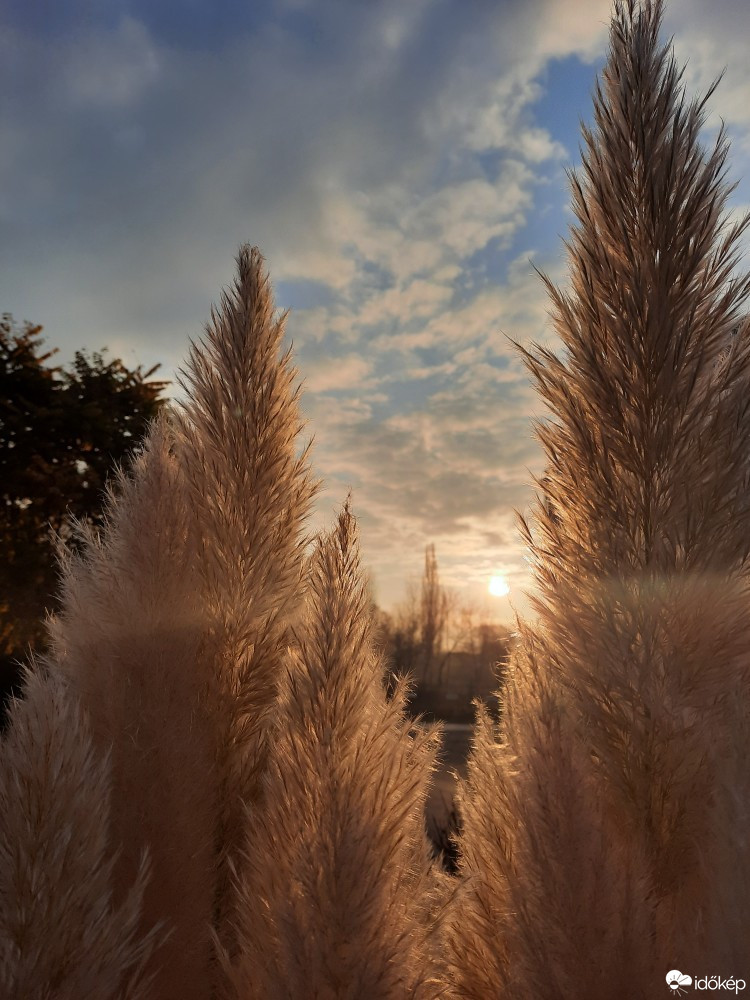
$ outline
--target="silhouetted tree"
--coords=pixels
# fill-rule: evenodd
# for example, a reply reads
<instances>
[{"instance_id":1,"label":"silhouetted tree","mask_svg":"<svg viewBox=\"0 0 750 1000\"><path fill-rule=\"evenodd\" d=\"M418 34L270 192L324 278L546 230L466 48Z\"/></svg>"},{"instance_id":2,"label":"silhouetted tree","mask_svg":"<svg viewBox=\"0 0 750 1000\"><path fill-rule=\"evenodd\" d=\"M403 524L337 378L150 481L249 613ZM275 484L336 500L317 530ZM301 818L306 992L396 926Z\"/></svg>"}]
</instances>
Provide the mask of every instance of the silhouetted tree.
<instances>
[{"instance_id":1,"label":"silhouetted tree","mask_svg":"<svg viewBox=\"0 0 750 1000\"><path fill-rule=\"evenodd\" d=\"M164 401L158 397L168 382L148 380L159 365L144 373L140 367L131 371L119 360L105 362L101 354L78 352L68 369L45 364L58 350L41 352L41 327L26 323L19 329L8 313L0 323L0 684L5 690L18 677L14 661L44 644L44 611L55 607L57 568L54 552L53 532L65 533L68 513L100 526L104 487L108 474L141 440L148 424Z\"/></svg>"},{"instance_id":2,"label":"silhouetted tree","mask_svg":"<svg viewBox=\"0 0 750 1000\"><path fill-rule=\"evenodd\" d=\"M434 542L426 547L424 572L422 580L421 597L421 611L420 632L422 659L422 676L426 678L430 677L433 666L440 653L446 627L449 608L447 595L440 583ZM437 679L439 683L443 669L439 669ZM439 668L443 667L442 659L439 664Z\"/></svg>"}]
</instances>

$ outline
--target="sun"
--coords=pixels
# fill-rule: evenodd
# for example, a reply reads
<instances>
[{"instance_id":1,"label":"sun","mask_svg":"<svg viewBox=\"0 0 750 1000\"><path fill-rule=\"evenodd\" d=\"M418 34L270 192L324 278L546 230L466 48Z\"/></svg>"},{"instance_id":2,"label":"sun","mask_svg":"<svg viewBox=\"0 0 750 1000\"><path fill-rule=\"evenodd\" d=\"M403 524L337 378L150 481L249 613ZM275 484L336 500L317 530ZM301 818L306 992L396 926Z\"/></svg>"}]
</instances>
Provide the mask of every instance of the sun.
<instances>
[{"instance_id":1,"label":"sun","mask_svg":"<svg viewBox=\"0 0 750 1000\"><path fill-rule=\"evenodd\" d=\"M500 575L493 575L490 580L489 585L489 593L494 596L499 597L506 596L509 592L509 586L505 578Z\"/></svg>"}]
</instances>

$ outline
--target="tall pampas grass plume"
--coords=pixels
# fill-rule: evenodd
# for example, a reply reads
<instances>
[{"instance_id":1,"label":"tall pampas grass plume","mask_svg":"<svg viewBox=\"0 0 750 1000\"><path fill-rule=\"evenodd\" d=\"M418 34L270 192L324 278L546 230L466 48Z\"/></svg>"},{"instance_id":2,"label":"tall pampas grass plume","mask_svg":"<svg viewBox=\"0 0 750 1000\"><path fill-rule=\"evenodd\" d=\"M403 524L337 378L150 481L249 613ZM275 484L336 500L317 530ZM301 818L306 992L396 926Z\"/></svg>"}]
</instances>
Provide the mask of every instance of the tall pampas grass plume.
<instances>
[{"instance_id":1,"label":"tall pampas grass plume","mask_svg":"<svg viewBox=\"0 0 750 1000\"><path fill-rule=\"evenodd\" d=\"M230 879L231 865L240 866L244 841L245 807L260 801L270 733L275 716L290 626L296 621L303 598L304 553L308 540L303 529L319 486L309 471L309 446L297 447L302 426L296 370L291 363L291 349L281 353L286 313L276 318L270 283L258 248L242 247L238 255L236 281L212 316L203 343L193 344L186 371L179 379L188 396L179 413L176 452L184 472L197 543L197 561L206 627L202 656L210 687L216 754L213 769L218 781L216 918L222 943L232 952L235 914Z\"/></svg>"},{"instance_id":2,"label":"tall pampas grass plume","mask_svg":"<svg viewBox=\"0 0 750 1000\"><path fill-rule=\"evenodd\" d=\"M373 628L359 556L355 523L347 502L332 532L319 539L311 560L309 592L304 616L295 630L288 663L288 683L271 751L262 810L248 817L248 866L242 883L241 959L230 971L236 1000L324 997L433 998L444 994L433 974L428 899L435 888L425 830L424 808L441 728L416 723L405 713L406 681L401 678L391 700L387 699L383 660L373 645Z\"/></svg>"},{"instance_id":3,"label":"tall pampas grass plume","mask_svg":"<svg viewBox=\"0 0 750 1000\"><path fill-rule=\"evenodd\" d=\"M611 26L609 57L594 102L595 132L584 128L583 178L570 172L576 224L568 245L572 291L560 292L542 275L553 304L552 318L566 351L562 357L542 348L519 350L554 418L536 427L548 462L532 524L520 518L540 590L531 600L540 617L534 626L521 624L504 697L507 708L498 730L481 711L467 782L461 785L463 883L446 920L446 976L464 997L651 997L658 970L749 958L750 923L738 895L750 872L736 767L750 751L750 606L747 570L750 547L750 325L742 315L750 277L732 275L749 215L729 226L722 214L729 193L722 172L728 149L722 129L710 156L697 143L706 99L686 105L674 59L659 43L662 0L617 0Z\"/></svg>"}]
</instances>

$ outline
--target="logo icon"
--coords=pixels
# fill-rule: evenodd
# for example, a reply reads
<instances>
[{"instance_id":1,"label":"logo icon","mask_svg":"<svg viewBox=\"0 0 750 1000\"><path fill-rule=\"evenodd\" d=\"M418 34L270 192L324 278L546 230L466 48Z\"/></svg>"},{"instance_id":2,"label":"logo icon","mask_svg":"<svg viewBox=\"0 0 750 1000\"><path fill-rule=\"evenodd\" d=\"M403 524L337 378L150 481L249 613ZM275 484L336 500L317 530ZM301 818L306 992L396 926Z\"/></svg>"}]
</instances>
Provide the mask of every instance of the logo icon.
<instances>
[{"instance_id":1,"label":"logo icon","mask_svg":"<svg viewBox=\"0 0 750 1000\"><path fill-rule=\"evenodd\" d=\"M673 970L667 973L666 979L667 985L674 994L683 994L688 991L682 988L692 984L692 980L691 976L682 973L678 970Z\"/></svg>"}]
</instances>

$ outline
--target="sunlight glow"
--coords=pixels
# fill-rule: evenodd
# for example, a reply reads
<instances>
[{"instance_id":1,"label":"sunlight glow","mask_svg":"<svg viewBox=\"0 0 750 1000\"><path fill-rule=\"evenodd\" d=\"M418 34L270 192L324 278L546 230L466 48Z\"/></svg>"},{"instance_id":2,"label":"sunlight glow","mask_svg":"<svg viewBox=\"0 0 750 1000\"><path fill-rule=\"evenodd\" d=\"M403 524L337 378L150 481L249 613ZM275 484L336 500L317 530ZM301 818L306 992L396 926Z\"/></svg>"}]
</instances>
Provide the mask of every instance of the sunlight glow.
<instances>
[{"instance_id":1,"label":"sunlight glow","mask_svg":"<svg viewBox=\"0 0 750 1000\"><path fill-rule=\"evenodd\" d=\"M507 595L510 589L504 577L499 575L496 575L491 577L489 584L489 593L494 596L501 597Z\"/></svg>"}]
</instances>

